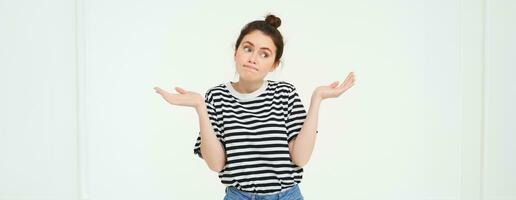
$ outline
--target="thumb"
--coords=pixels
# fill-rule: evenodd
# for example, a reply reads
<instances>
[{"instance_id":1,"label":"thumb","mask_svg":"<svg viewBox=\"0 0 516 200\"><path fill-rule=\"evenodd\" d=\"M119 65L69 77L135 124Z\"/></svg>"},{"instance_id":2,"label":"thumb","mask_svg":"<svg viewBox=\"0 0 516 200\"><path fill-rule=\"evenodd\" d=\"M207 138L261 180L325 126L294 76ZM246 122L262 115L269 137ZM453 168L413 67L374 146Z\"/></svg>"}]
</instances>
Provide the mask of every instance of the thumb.
<instances>
[{"instance_id":1,"label":"thumb","mask_svg":"<svg viewBox=\"0 0 516 200\"><path fill-rule=\"evenodd\" d=\"M331 83L329 86L333 88L334 88L338 85L339 81L334 81L336 82Z\"/></svg>"}]
</instances>

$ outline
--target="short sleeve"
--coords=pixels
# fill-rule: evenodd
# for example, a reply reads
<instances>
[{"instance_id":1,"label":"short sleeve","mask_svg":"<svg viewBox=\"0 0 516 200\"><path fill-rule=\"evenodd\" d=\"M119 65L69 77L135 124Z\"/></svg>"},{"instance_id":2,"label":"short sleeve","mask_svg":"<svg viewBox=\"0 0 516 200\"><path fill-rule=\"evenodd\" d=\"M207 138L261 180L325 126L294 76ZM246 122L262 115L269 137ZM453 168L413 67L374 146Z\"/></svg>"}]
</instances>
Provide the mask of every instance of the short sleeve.
<instances>
[{"instance_id":1,"label":"short sleeve","mask_svg":"<svg viewBox=\"0 0 516 200\"><path fill-rule=\"evenodd\" d=\"M210 120L216 136L223 145L225 148L225 143L223 138L221 134L221 122L218 117L217 114L215 106L213 102L213 97L210 89L205 95L205 101L209 118ZM193 150L195 154L202 158L202 155L200 147L201 143L200 131L199 130L198 135Z\"/></svg>"},{"instance_id":2,"label":"short sleeve","mask_svg":"<svg viewBox=\"0 0 516 200\"><path fill-rule=\"evenodd\" d=\"M293 86L292 89L289 93L288 98L287 118L286 122L287 132L287 141L289 142L294 139L296 138L300 131L303 126L307 113L295 88Z\"/></svg>"}]
</instances>

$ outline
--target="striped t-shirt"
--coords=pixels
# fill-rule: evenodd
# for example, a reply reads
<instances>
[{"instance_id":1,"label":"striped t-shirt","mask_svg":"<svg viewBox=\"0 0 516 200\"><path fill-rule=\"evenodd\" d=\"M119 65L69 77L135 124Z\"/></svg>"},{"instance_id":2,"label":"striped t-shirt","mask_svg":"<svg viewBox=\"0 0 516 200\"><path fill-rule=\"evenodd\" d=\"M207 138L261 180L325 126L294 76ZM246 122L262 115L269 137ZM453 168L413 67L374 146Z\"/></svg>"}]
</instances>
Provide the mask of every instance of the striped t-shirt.
<instances>
[{"instance_id":1,"label":"striped t-shirt","mask_svg":"<svg viewBox=\"0 0 516 200\"><path fill-rule=\"evenodd\" d=\"M283 191L301 182L303 174L303 168L299 167L292 162L289 151L288 143L297 136L303 125L306 115L305 109L293 85L283 81L277 81L265 80L263 85L257 90L248 94L241 94L234 89L230 82L210 88L205 95L205 101L207 106L208 114L217 137L222 143L226 153L226 162L223 170L218 173L221 182L227 186L233 186L242 191L263 194L271 194ZM201 157L200 144L201 140L199 134L194 147L194 153Z\"/></svg>"}]
</instances>

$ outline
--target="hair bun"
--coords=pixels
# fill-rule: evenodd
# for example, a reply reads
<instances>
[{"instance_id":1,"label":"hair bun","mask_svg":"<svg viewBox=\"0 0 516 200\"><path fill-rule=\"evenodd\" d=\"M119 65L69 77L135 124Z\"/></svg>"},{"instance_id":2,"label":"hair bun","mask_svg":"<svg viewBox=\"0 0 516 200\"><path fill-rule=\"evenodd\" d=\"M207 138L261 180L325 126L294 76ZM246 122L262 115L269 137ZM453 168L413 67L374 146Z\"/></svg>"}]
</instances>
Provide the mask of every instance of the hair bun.
<instances>
[{"instance_id":1,"label":"hair bun","mask_svg":"<svg viewBox=\"0 0 516 200\"><path fill-rule=\"evenodd\" d=\"M281 24L281 19L275 16L276 15L268 14L265 19L265 22L270 25L274 27L274 28L278 28Z\"/></svg>"}]
</instances>

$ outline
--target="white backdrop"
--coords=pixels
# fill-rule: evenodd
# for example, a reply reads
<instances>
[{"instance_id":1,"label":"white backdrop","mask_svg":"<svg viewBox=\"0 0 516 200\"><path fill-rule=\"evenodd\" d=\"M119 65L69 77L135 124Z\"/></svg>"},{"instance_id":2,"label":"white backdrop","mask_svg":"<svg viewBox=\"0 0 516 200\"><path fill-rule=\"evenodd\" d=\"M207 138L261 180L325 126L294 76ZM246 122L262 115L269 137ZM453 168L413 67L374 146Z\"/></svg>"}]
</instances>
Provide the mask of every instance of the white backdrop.
<instances>
[{"instance_id":1,"label":"white backdrop","mask_svg":"<svg viewBox=\"0 0 516 200\"><path fill-rule=\"evenodd\" d=\"M325 101L321 107L318 139L312 159L306 167L300 188L306 199L479 200L516 200L516 162L513 158L516 127L513 122L516 116L516 84L511 75L515 74L516 26L512 23L516 18L516 3L507 0L435 1L422 0L313 2L244 1L200 2L95 0L13 1L0 0L0 87L3 92L0 101L0 199L83 199L100 200L123 199L223 199L224 187L203 161L193 154L193 146L199 130L195 110L170 106L152 91L154 86L170 89L177 85L203 94L208 88L235 79L233 49L240 30L246 23L264 17L269 11L283 19L280 28L286 43L282 66L268 79L289 81L297 87L304 104L308 106L312 90L317 86L344 79L348 72L354 71L357 79L355 86L339 98Z\"/></svg>"}]
</instances>

